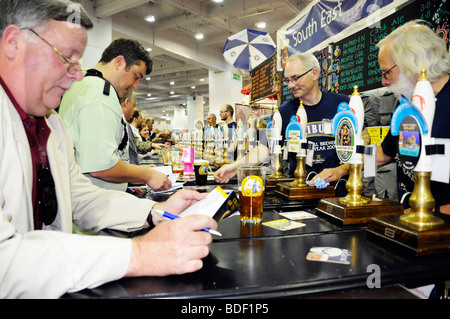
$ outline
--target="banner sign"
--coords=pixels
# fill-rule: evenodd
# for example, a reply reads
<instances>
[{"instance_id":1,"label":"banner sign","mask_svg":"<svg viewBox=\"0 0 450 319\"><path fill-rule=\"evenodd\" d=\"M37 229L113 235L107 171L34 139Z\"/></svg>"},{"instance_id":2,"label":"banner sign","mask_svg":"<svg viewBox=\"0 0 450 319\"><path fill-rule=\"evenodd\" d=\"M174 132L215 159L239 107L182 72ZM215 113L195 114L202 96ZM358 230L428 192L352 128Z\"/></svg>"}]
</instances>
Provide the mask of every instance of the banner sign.
<instances>
[{"instance_id":1,"label":"banner sign","mask_svg":"<svg viewBox=\"0 0 450 319\"><path fill-rule=\"evenodd\" d=\"M284 37L289 40L289 55L298 52L305 52L326 40L333 35L337 34L358 21L369 16L369 15L393 2L393 0L322 0L314 4L309 11L287 28Z\"/></svg>"}]
</instances>

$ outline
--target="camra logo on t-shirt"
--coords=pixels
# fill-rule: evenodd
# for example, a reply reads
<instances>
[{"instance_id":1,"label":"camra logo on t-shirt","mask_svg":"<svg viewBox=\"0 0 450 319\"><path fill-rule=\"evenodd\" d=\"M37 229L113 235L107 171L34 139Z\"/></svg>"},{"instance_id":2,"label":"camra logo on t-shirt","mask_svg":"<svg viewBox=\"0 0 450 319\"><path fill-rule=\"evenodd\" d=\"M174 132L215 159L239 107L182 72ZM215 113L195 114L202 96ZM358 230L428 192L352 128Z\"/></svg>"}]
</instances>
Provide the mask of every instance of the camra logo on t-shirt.
<instances>
[{"instance_id":1,"label":"camra logo on t-shirt","mask_svg":"<svg viewBox=\"0 0 450 319\"><path fill-rule=\"evenodd\" d=\"M323 164L325 161L324 157L323 159L322 157L319 153L318 156L317 154L314 160L313 159L314 164Z\"/></svg>"}]
</instances>

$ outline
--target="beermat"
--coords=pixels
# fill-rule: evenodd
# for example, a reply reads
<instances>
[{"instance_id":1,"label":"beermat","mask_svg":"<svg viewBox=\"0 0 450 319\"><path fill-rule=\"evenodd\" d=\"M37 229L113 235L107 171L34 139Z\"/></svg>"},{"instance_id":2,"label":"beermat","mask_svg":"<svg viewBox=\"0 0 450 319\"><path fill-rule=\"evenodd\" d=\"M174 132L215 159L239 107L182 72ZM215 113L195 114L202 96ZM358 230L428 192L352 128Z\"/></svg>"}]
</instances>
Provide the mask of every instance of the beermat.
<instances>
[{"instance_id":1,"label":"beermat","mask_svg":"<svg viewBox=\"0 0 450 319\"><path fill-rule=\"evenodd\" d=\"M317 216L313 214L303 211L294 211L290 212L280 212L279 214L282 216L291 220L301 220L317 218Z\"/></svg>"},{"instance_id":2,"label":"beermat","mask_svg":"<svg viewBox=\"0 0 450 319\"><path fill-rule=\"evenodd\" d=\"M280 220L275 220L267 222L261 223L264 225L273 228L283 231L299 228L305 226L306 226L306 224L293 221L286 219L278 219Z\"/></svg>"},{"instance_id":3,"label":"beermat","mask_svg":"<svg viewBox=\"0 0 450 319\"><path fill-rule=\"evenodd\" d=\"M308 253L306 257L307 260L314 261L334 263L347 264L351 264L352 255L352 251L346 249L342 249L334 247L312 247Z\"/></svg>"},{"instance_id":4,"label":"beermat","mask_svg":"<svg viewBox=\"0 0 450 319\"><path fill-rule=\"evenodd\" d=\"M225 218L230 216L239 209L239 201L234 191L231 190L226 192L219 186L218 186L206 196L207 197L191 206L185 210L180 214L180 217L183 217L196 214L203 214L208 216L216 220L217 222Z\"/></svg>"}]
</instances>

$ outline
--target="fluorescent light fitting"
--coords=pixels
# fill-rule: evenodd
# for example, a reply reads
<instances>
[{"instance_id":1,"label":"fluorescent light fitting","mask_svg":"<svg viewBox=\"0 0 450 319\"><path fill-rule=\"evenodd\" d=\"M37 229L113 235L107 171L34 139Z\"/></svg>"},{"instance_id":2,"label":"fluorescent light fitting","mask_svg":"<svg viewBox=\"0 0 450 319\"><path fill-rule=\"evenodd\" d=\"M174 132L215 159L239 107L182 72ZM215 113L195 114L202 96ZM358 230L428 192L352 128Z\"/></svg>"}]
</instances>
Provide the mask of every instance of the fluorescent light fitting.
<instances>
[{"instance_id":1,"label":"fluorescent light fitting","mask_svg":"<svg viewBox=\"0 0 450 319\"><path fill-rule=\"evenodd\" d=\"M201 33L197 33L196 35L195 33L195 38L198 39L199 39L199 40L204 38L204 35Z\"/></svg>"},{"instance_id":2,"label":"fluorescent light fitting","mask_svg":"<svg viewBox=\"0 0 450 319\"><path fill-rule=\"evenodd\" d=\"M168 84L173 85L176 83L173 81L172 81Z\"/></svg>"},{"instance_id":3,"label":"fluorescent light fitting","mask_svg":"<svg viewBox=\"0 0 450 319\"><path fill-rule=\"evenodd\" d=\"M153 15L149 15L145 17L145 20L149 22L154 22L155 21L155 17Z\"/></svg>"},{"instance_id":4,"label":"fluorescent light fitting","mask_svg":"<svg viewBox=\"0 0 450 319\"><path fill-rule=\"evenodd\" d=\"M221 3L224 1L222 0L213 0L213 2L217 3Z\"/></svg>"},{"instance_id":5,"label":"fluorescent light fitting","mask_svg":"<svg viewBox=\"0 0 450 319\"><path fill-rule=\"evenodd\" d=\"M266 27L266 23L262 21L257 23L254 25L258 28L262 29Z\"/></svg>"}]
</instances>

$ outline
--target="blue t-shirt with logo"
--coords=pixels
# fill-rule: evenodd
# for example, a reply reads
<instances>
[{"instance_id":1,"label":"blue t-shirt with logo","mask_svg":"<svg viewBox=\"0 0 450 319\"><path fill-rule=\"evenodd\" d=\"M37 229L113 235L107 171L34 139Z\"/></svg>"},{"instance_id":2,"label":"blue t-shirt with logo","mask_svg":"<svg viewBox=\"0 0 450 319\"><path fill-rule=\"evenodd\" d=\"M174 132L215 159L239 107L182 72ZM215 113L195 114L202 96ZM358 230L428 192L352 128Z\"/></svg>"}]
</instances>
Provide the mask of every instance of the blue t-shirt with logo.
<instances>
[{"instance_id":1,"label":"blue t-shirt with logo","mask_svg":"<svg viewBox=\"0 0 450 319\"><path fill-rule=\"evenodd\" d=\"M308 120L306 132L307 140L315 143L313 163L312 167L305 165L308 173L312 171L318 174L325 168L333 168L339 166L340 162L335 149L335 138L330 134L326 134L324 130L325 123L330 123L337 111L338 107L341 102L349 103L349 97L345 95L327 92L322 92L322 97L319 103L315 105L304 105ZM284 140L286 128L289 123L292 116L296 114L299 106L299 98L294 99L286 102L278 108L282 118L282 134ZM290 159L290 174L293 178L296 165L296 154L293 153L289 155Z\"/></svg>"}]
</instances>

